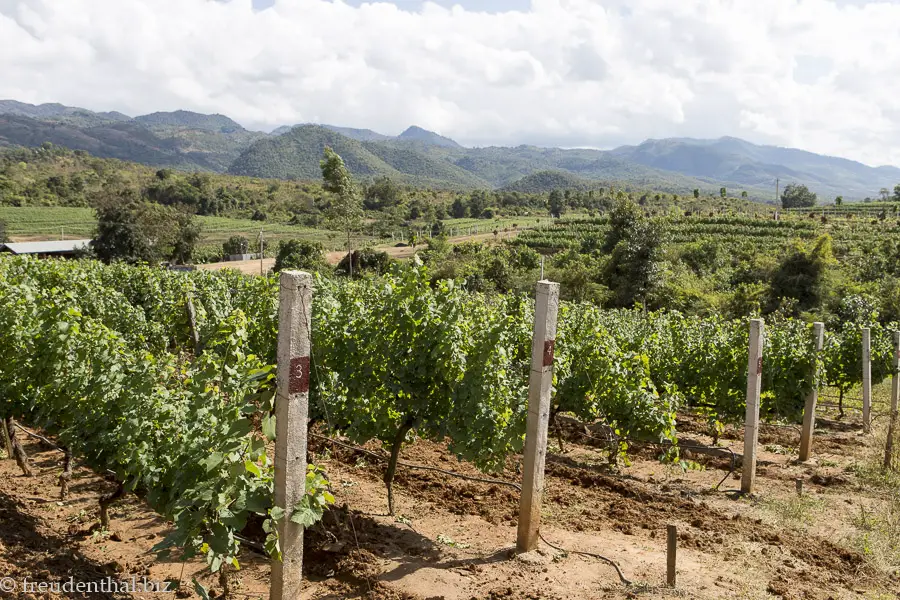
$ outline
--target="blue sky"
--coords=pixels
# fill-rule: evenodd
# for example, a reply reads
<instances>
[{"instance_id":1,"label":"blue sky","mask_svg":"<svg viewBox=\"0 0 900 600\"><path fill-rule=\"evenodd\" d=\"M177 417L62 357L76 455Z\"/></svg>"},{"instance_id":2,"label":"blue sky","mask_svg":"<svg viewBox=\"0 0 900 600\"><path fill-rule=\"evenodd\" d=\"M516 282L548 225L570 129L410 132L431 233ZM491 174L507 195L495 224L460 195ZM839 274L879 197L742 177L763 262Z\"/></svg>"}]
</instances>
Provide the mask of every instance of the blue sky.
<instances>
[{"instance_id":1,"label":"blue sky","mask_svg":"<svg viewBox=\"0 0 900 600\"><path fill-rule=\"evenodd\" d=\"M396 134L414 123L468 145L535 145L608 148L652 138L729 136L851 158L871 164L900 164L900 2L857 0L455 0L378 2L307 0L0 0L0 97L35 103L56 102L98 110L116 110L133 115L180 109L228 115L247 127L262 130L304 122L326 123Z\"/></svg>"}]
</instances>

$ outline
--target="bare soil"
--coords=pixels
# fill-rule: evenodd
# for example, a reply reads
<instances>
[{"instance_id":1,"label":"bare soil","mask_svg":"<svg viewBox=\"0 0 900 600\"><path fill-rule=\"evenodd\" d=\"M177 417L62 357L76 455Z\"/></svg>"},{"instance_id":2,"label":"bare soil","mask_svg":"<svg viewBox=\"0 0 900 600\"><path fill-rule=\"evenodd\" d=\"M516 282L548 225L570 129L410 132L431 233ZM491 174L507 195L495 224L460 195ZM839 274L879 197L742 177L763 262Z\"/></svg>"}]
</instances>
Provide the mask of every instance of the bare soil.
<instances>
[{"instance_id":1,"label":"bare soil","mask_svg":"<svg viewBox=\"0 0 900 600\"><path fill-rule=\"evenodd\" d=\"M600 598L898 598L900 572L881 571L856 543L861 533L854 523L860 507L874 507L881 493L857 477L855 467L877 453L875 437L863 434L859 424L822 418L812 460L804 464L795 459L800 434L791 427L762 426L757 491L751 498L739 495L740 431L728 430L720 443L736 452L738 470L732 473L730 453L686 451L688 470L657 461L658 448L636 446L632 463L612 471L601 447L573 431L567 432L563 453L555 442L548 457L540 549L518 557L514 551L519 493L512 487L457 478L438 472L399 468L395 485L396 517L387 517L382 463L362 453L317 440L310 446L310 458L326 470L338 502L321 524L306 532L304 599L361 598L403 600L589 599ZM0 577L52 581L144 578L173 581L177 598L196 598L191 581L195 576L217 595L223 590L217 577L206 574L202 561L157 560L151 549L166 534L169 527L139 500L131 496L112 508L112 532L100 532L97 526L98 498L113 486L87 469L76 467L68 500L58 501L61 453L21 436L36 468L36 478L24 478L12 460L0 459ZM233 598L267 598L269 567L265 558L247 549L241 571L229 574ZM402 450L403 461L479 477L477 469L449 455L441 444L419 440ZM665 587L666 525L678 526L678 584L675 590ZM683 414L678 421L686 443L711 444L703 420ZM174 595L11 594L4 598L91 598L170 597ZM520 481L518 456L494 477L510 482ZM623 584L612 565L580 551L615 560L628 582ZM804 480L803 496L798 498L794 481Z\"/></svg>"}]
</instances>

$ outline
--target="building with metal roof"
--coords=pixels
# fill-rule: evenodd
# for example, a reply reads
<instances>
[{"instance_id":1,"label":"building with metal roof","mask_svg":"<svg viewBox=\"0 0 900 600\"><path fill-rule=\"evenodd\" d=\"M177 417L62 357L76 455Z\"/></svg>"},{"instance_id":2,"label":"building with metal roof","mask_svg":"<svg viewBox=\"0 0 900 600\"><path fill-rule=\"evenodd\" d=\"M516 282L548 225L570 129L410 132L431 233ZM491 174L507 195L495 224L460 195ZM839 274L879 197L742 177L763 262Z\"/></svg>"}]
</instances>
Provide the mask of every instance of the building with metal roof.
<instances>
[{"instance_id":1,"label":"building with metal roof","mask_svg":"<svg viewBox=\"0 0 900 600\"><path fill-rule=\"evenodd\" d=\"M71 256L80 251L88 249L91 242L88 238L79 240L42 241L36 242L14 242L0 243L0 253L9 253L17 255L36 255L39 257L64 256Z\"/></svg>"}]
</instances>

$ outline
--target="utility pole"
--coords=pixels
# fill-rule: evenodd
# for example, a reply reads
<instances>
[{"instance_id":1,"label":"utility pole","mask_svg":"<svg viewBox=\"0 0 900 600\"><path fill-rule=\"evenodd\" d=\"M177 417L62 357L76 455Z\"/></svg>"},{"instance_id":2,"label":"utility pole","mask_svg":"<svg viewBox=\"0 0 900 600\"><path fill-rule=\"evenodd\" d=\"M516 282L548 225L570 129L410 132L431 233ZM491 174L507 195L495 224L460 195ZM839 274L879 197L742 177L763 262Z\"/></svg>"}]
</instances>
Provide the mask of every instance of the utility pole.
<instances>
[{"instance_id":1,"label":"utility pole","mask_svg":"<svg viewBox=\"0 0 900 600\"><path fill-rule=\"evenodd\" d=\"M263 229L261 229L258 238L259 249L260 263L260 275L263 276L264 274L264 268L263 264L264 254L264 238Z\"/></svg>"},{"instance_id":2,"label":"utility pole","mask_svg":"<svg viewBox=\"0 0 900 600\"><path fill-rule=\"evenodd\" d=\"M775 199L777 204L780 196L780 178L776 178L776 197Z\"/></svg>"}]
</instances>

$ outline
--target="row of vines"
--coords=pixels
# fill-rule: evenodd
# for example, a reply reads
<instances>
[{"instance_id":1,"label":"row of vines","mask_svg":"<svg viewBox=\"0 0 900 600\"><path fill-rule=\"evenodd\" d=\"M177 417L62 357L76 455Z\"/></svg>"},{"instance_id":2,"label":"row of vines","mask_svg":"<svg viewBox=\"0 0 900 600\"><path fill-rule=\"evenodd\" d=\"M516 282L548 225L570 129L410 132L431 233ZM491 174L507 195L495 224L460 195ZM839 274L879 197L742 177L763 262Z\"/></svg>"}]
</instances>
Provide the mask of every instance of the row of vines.
<instances>
[{"instance_id":1,"label":"row of vines","mask_svg":"<svg viewBox=\"0 0 900 600\"><path fill-rule=\"evenodd\" d=\"M276 279L207 272L178 273L159 269L83 262L38 261L18 258L0 260L0 418L21 420L52 434L69 455L113 479L121 491L135 492L175 525L175 532L158 549L180 548L188 556L204 553L213 571L237 562L242 537L248 529L268 532L264 545L271 555L279 554L274 522L282 516L273 507L273 406L278 287ZM415 263L378 278L351 281L317 278L313 300L310 418L358 443L379 439L392 454L385 478L389 491L400 448L412 435L447 442L452 453L489 470L523 448L534 306L530 297L477 295L448 280L432 284L424 266ZM612 460L626 452L630 437L676 445L676 410L686 407L705 412L714 428L743 418L748 350L746 320L694 319L675 313L601 310L590 305L563 303L560 309L552 411L607 425L613 437ZM798 420L817 371L829 383L848 390L861 379L860 326L849 324L827 334L825 352L815 356L810 323L787 320L767 324L762 412L770 419ZM312 466L307 494L294 516L306 525L316 521L331 498L325 478ZM873 381L888 377L892 343L889 328L872 325Z\"/></svg>"}]
</instances>

